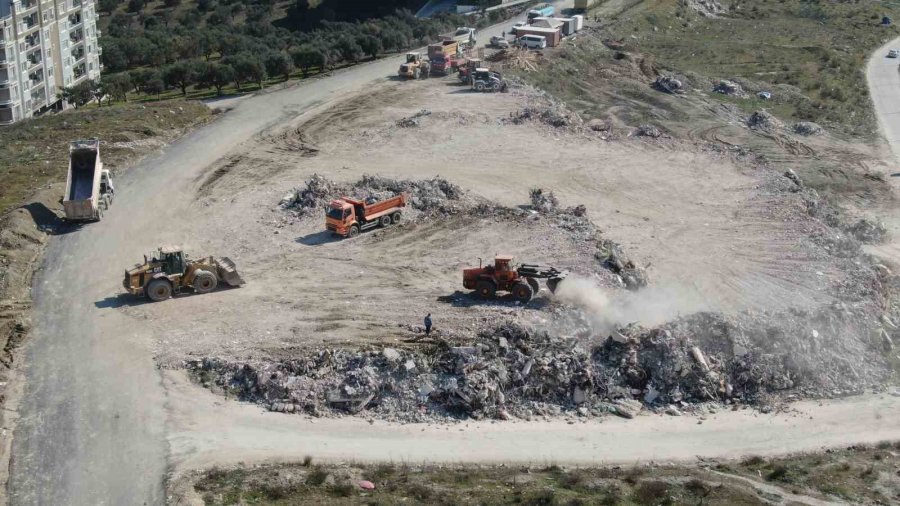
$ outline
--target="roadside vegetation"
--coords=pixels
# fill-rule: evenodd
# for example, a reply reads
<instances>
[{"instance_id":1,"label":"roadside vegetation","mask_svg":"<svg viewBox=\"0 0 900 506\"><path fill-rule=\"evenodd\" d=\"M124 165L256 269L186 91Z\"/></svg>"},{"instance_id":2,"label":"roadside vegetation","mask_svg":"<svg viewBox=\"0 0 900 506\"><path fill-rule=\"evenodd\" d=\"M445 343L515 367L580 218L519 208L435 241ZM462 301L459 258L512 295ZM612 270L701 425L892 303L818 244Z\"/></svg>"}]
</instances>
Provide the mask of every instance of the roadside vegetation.
<instances>
[{"instance_id":1,"label":"roadside vegetation","mask_svg":"<svg viewBox=\"0 0 900 506\"><path fill-rule=\"evenodd\" d=\"M779 502L779 495L787 494L857 503L889 503L898 500L898 452L900 444L883 443L874 447L861 447L774 459L751 457L739 462L708 463L698 466L661 465L657 466L581 468L503 466L423 467L390 464L329 466L317 465L308 459L302 464L257 467L228 470L215 469L201 475L194 483L194 490L207 505L254 504L263 505L311 504L334 505L364 504L370 505L420 504L455 505L642 505L682 504L705 505L752 505ZM362 479L371 482L375 490L364 490L359 484Z\"/></svg>"},{"instance_id":2,"label":"roadside vegetation","mask_svg":"<svg viewBox=\"0 0 900 506\"><path fill-rule=\"evenodd\" d=\"M126 104L118 107L72 111L23 121L0 130L0 216L25 202L37 189L52 183L64 180L68 165L68 142L75 139L94 137L102 139L101 154L106 167L114 170L122 167L132 159L164 145L188 129L210 117L210 110L201 103L180 101L148 104Z\"/></svg>"},{"instance_id":3,"label":"roadside vegetation","mask_svg":"<svg viewBox=\"0 0 900 506\"><path fill-rule=\"evenodd\" d=\"M319 2L264 0L102 0L99 5L102 54L104 73L99 81L82 83L66 90L66 96L73 104L84 105L103 96L107 101L148 100L182 97L195 99L258 90L270 84L306 77L433 42L457 27L467 25L481 27L499 21L506 13L494 10L485 16L466 17L454 14L443 14L431 19L417 19L408 8L418 4L405 0L366 3L329 0Z\"/></svg>"}]
</instances>

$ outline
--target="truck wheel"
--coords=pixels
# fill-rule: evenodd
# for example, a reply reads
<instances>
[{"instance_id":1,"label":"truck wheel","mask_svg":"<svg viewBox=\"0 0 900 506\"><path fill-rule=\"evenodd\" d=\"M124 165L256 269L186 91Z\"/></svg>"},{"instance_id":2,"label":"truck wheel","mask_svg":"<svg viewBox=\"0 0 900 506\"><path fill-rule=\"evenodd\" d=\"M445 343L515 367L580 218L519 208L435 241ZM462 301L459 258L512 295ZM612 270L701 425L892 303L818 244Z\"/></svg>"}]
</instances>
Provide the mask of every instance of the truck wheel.
<instances>
[{"instance_id":1,"label":"truck wheel","mask_svg":"<svg viewBox=\"0 0 900 506\"><path fill-rule=\"evenodd\" d=\"M155 279L150 282L147 287L146 292L147 297L152 301L157 302L165 300L171 297L172 293L172 284L166 279Z\"/></svg>"},{"instance_id":2,"label":"truck wheel","mask_svg":"<svg viewBox=\"0 0 900 506\"><path fill-rule=\"evenodd\" d=\"M396 224L395 225L400 223L402 218L402 214L400 212L396 212L391 216L391 220L392 224Z\"/></svg>"},{"instance_id":3,"label":"truck wheel","mask_svg":"<svg viewBox=\"0 0 900 506\"><path fill-rule=\"evenodd\" d=\"M102 220L103 216L103 207L102 205L98 205L97 213L95 221L99 222L100 221Z\"/></svg>"},{"instance_id":4,"label":"truck wheel","mask_svg":"<svg viewBox=\"0 0 900 506\"><path fill-rule=\"evenodd\" d=\"M479 81L480 82L476 82L474 85L475 90L480 92L484 91L485 88L483 83Z\"/></svg>"},{"instance_id":5,"label":"truck wheel","mask_svg":"<svg viewBox=\"0 0 900 506\"><path fill-rule=\"evenodd\" d=\"M512 294L516 299L524 304L530 301L533 296L533 292L531 286L527 283L519 281L515 284L512 289Z\"/></svg>"},{"instance_id":6,"label":"truck wheel","mask_svg":"<svg viewBox=\"0 0 900 506\"><path fill-rule=\"evenodd\" d=\"M495 92L499 91L501 89L501 85L498 83L493 83L492 86L492 90Z\"/></svg>"},{"instance_id":7,"label":"truck wheel","mask_svg":"<svg viewBox=\"0 0 900 506\"><path fill-rule=\"evenodd\" d=\"M493 298L496 293L496 285L490 281L484 280L480 280L476 285L476 291L480 297L485 298Z\"/></svg>"},{"instance_id":8,"label":"truck wheel","mask_svg":"<svg viewBox=\"0 0 900 506\"><path fill-rule=\"evenodd\" d=\"M193 282L194 292L202 294L212 292L217 286L218 280L215 274L209 271L199 270L195 275Z\"/></svg>"},{"instance_id":9,"label":"truck wheel","mask_svg":"<svg viewBox=\"0 0 900 506\"><path fill-rule=\"evenodd\" d=\"M415 79L419 79L420 75L420 69L416 68L413 73L413 78Z\"/></svg>"},{"instance_id":10,"label":"truck wheel","mask_svg":"<svg viewBox=\"0 0 900 506\"><path fill-rule=\"evenodd\" d=\"M359 227L356 225L352 225L354 226L351 226L348 233L348 237L353 238L359 235Z\"/></svg>"},{"instance_id":11,"label":"truck wheel","mask_svg":"<svg viewBox=\"0 0 900 506\"><path fill-rule=\"evenodd\" d=\"M390 226L392 221L391 217L389 215L385 215L380 218L380 226L384 228Z\"/></svg>"},{"instance_id":12,"label":"truck wheel","mask_svg":"<svg viewBox=\"0 0 900 506\"><path fill-rule=\"evenodd\" d=\"M526 278L526 280L528 284L532 289L533 295L537 295L538 294L540 290L540 286L537 280L533 278Z\"/></svg>"}]
</instances>

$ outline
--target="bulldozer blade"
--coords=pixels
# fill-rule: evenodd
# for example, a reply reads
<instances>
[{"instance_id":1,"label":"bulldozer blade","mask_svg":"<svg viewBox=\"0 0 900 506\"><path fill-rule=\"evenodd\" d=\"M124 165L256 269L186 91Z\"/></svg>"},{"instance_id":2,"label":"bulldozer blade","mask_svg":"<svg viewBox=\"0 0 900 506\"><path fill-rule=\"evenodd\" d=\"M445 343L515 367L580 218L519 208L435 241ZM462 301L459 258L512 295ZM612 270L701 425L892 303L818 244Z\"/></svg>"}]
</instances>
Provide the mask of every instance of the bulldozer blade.
<instances>
[{"instance_id":1,"label":"bulldozer blade","mask_svg":"<svg viewBox=\"0 0 900 506\"><path fill-rule=\"evenodd\" d=\"M218 269L219 278L226 282L229 286L240 286L245 283L237 271L234 262L227 257L222 257L214 259Z\"/></svg>"}]
</instances>

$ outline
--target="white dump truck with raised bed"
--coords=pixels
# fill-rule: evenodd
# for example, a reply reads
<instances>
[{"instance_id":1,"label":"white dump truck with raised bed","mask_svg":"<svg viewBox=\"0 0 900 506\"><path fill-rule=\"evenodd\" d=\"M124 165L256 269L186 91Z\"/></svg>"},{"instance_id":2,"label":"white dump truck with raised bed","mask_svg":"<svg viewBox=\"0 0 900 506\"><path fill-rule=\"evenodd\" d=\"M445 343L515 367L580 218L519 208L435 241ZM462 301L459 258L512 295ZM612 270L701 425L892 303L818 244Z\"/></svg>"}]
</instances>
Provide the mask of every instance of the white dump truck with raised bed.
<instances>
[{"instance_id":1,"label":"white dump truck with raised bed","mask_svg":"<svg viewBox=\"0 0 900 506\"><path fill-rule=\"evenodd\" d=\"M104 169L100 156L99 140L95 139L71 141L70 145L70 156L66 187L62 202L66 219L72 221L99 221L112 202L114 195L114 187L109 171Z\"/></svg>"}]
</instances>

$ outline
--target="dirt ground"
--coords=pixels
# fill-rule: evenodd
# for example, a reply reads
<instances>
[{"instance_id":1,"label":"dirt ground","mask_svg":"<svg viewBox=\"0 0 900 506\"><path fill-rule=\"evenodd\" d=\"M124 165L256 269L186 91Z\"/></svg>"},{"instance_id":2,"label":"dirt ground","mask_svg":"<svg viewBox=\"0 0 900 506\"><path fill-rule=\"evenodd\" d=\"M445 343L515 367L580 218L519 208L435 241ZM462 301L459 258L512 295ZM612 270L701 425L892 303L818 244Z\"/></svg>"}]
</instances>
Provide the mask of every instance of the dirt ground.
<instances>
[{"instance_id":1,"label":"dirt ground","mask_svg":"<svg viewBox=\"0 0 900 506\"><path fill-rule=\"evenodd\" d=\"M373 342L393 342L411 337L425 314L432 312L436 329L459 332L478 328L479 320L498 313L537 320L547 292L525 308L506 301L484 304L461 293L461 269L500 252L589 274L598 270L590 247L551 224L536 220L519 227L493 216L426 220L391 230L366 233L354 240L336 240L323 232L323 218L315 213L300 219L277 206L282 196L317 173L338 182L351 182L368 173L407 180L442 176L474 195L513 208L528 204L529 189L539 187L554 191L563 206L586 205L589 216L607 238L621 244L632 260L648 269L653 283L628 318L648 325L701 309L730 311L812 307L832 301L831 288L850 280L842 262L813 244L808 236L819 225L805 214L801 200L785 192L783 177L736 160L733 155L670 139L610 138L592 131L553 127L539 122L510 123L524 108L545 106L547 98L526 87L505 94L475 94L448 78L416 82L386 82L332 106L301 115L292 126L256 138L243 146L241 154L219 162L196 181L199 197L193 219L197 233L184 245L189 253L227 255L236 261L248 284L239 290L224 290L202 297L186 296L159 304L143 304L126 297L112 297L111 304L160 331L158 359L169 366L196 355L232 358L289 353L298 347ZM425 108L431 112L415 126L402 129L396 122Z\"/></svg>"}]
</instances>

